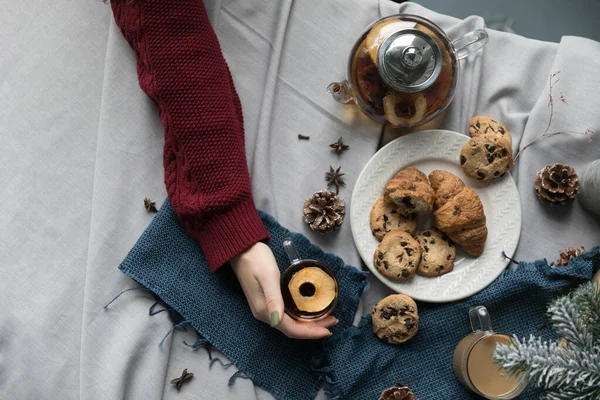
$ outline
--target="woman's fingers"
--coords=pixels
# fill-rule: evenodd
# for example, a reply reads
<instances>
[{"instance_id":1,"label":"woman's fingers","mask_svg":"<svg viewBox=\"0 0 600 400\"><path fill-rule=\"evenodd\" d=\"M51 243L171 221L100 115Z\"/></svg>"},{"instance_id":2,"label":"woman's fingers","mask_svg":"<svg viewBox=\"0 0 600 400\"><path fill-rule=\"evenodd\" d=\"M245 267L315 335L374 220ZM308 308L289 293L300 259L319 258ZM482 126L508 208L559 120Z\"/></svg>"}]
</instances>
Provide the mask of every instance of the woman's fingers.
<instances>
[{"instance_id":1,"label":"woman's fingers","mask_svg":"<svg viewBox=\"0 0 600 400\"><path fill-rule=\"evenodd\" d=\"M324 327L329 328L335 326L339 321L333 316L329 316L325 318L317 321L312 322L308 322L296 321L300 324L312 324L312 325Z\"/></svg>"},{"instance_id":2,"label":"woman's fingers","mask_svg":"<svg viewBox=\"0 0 600 400\"><path fill-rule=\"evenodd\" d=\"M259 273L257 277L259 284L260 284L267 310L267 316L270 326L273 327L278 326L284 315L284 303L281 292L280 283L280 273L273 258L273 263L269 265L265 265L265 269Z\"/></svg>"},{"instance_id":3,"label":"woman's fingers","mask_svg":"<svg viewBox=\"0 0 600 400\"><path fill-rule=\"evenodd\" d=\"M263 243L258 242L242 253L231 260L230 263L241 285L250 307L255 318L261 321L268 323L273 327L279 323L284 313L284 308L283 301L280 290L280 273L275 259L269 247Z\"/></svg>"},{"instance_id":4,"label":"woman's fingers","mask_svg":"<svg viewBox=\"0 0 600 400\"><path fill-rule=\"evenodd\" d=\"M277 328L287 336L291 338L302 339L318 339L330 336L331 332L326 328L333 326L337 323L337 318L330 316L322 320L313 322L300 322L293 319L286 314L284 314L283 318Z\"/></svg>"},{"instance_id":5,"label":"woman's fingers","mask_svg":"<svg viewBox=\"0 0 600 400\"><path fill-rule=\"evenodd\" d=\"M280 273L275 259L270 249L265 244L258 242L241 254L233 258L230 263L241 285L254 317L259 320L265 322L278 329L290 338L305 339L317 339L330 336L329 328L333 326L338 322L335 317L329 316L321 320L312 322L300 322L293 319L284 313L284 304L281 292L280 281Z\"/></svg>"}]
</instances>

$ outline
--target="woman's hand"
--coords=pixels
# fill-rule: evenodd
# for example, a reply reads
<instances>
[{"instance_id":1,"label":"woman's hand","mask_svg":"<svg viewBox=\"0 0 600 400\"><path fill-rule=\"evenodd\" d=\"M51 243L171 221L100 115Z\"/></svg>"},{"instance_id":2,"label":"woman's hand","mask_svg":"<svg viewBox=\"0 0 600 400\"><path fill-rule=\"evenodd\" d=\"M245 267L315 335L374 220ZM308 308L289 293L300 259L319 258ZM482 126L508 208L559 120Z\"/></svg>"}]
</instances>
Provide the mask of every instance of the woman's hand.
<instances>
[{"instance_id":1,"label":"woman's hand","mask_svg":"<svg viewBox=\"0 0 600 400\"><path fill-rule=\"evenodd\" d=\"M329 316L321 320L313 322L301 322L293 319L284 313L284 304L280 287L280 273L274 257L269 247L262 242L258 242L242 253L229 261L241 285L253 315L256 319L269 324L282 332L290 338L305 339L317 339L330 336L331 332L327 329L337 324L338 320L334 316Z\"/></svg>"}]
</instances>

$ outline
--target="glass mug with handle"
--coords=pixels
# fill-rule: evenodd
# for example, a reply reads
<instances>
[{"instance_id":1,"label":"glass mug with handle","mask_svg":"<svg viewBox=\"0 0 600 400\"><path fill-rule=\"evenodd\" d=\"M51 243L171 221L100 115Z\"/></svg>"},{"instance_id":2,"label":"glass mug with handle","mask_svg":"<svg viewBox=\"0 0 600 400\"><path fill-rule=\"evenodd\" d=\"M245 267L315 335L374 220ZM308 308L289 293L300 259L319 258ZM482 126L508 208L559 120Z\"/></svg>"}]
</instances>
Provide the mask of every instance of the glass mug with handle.
<instances>
[{"instance_id":1,"label":"glass mug with handle","mask_svg":"<svg viewBox=\"0 0 600 400\"><path fill-rule=\"evenodd\" d=\"M473 333L469 334L459 342L455 350L453 360L453 368L456 378L467 388L473 392L487 399L494 400L503 400L514 399L527 387L527 381L519 375L507 377L503 374L507 373L493 361L493 354L497 344L511 344L511 338L508 334L493 332L490 314L484 306L478 306L469 309L469 317Z\"/></svg>"},{"instance_id":2,"label":"glass mug with handle","mask_svg":"<svg viewBox=\"0 0 600 400\"><path fill-rule=\"evenodd\" d=\"M283 246L291 264L283 273L281 279L281 290L286 313L291 317L300 321L313 321L322 319L331 314L335 308L338 298L338 283L332 270L322 262L315 260L301 258L290 237L283 240Z\"/></svg>"}]
</instances>

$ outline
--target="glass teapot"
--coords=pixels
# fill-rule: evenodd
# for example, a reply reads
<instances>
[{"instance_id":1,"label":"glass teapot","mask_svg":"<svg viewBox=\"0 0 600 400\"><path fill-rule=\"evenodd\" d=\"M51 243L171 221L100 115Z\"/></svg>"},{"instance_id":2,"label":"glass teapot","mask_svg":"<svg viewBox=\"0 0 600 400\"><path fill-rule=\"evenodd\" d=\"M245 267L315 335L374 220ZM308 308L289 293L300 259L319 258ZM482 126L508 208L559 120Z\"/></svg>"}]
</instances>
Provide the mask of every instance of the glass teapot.
<instances>
[{"instance_id":1,"label":"glass teapot","mask_svg":"<svg viewBox=\"0 0 600 400\"><path fill-rule=\"evenodd\" d=\"M439 27L425 18L407 14L398 14L380 19L369 26L353 46L348 63L347 80L331 83L327 89L337 101L346 104L355 104L370 118L380 123L400 127L412 127L426 123L441 113L450 103L454 95L459 75L459 60L476 51L488 42L488 36L485 30L475 30L452 42Z\"/></svg>"}]
</instances>

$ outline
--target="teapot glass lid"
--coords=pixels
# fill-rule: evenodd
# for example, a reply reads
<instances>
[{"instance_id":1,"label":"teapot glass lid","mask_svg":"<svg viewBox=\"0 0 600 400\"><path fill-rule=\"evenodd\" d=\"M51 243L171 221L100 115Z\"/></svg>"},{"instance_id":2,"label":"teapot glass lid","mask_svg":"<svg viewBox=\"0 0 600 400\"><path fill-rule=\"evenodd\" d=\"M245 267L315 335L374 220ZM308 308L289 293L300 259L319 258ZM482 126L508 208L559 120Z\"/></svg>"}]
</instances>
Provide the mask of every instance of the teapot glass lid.
<instances>
[{"instance_id":1,"label":"teapot glass lid","mask_svg":"<svg viewBox=\"0 0 600 400\"><path fill-rule=\"evenodd\" d=\"M442 66L442 58L440 48L431 37L416 29L405 29L394 33L385 39L380 46L378 53L377 67L382 78L393 89L400 92L419 92L430 86L439 76Z\"/></svg>"}]
</instances>

